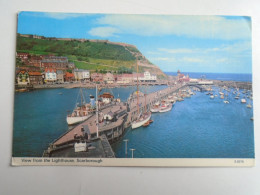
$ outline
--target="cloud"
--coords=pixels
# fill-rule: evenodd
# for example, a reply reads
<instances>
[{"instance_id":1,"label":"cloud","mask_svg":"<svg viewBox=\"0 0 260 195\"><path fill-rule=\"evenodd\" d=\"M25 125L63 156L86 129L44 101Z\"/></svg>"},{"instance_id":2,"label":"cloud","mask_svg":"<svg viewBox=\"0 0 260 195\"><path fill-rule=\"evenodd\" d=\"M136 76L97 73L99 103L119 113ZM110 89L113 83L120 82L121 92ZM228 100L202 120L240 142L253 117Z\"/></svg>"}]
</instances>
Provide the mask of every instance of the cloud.
<instances>
[{"instance_id":1,"label":"cloud","mask_svg":"<svg viewBox=\"0 0 260 195\"><path fill-rule=\"evenodd\" d=\"M176 59L171 57L172 58L166 57L158 57L154 58L148 58L152 61L163 61L172 62L176 61Z\"/></svg>"},{"instance_id":2,"label":"cloud","mask_svg":"<svg viewBox=\"0 0 260 195\"><path fill-rule=\"evenodd\" d=\"M103 38L107 37L118 36L115 34L119 32L118 29L111 27L95 27L97 28L93 28L89 31L87 32L91 35L94 36L103 37Z\"/></svg>"},{"instance_id":3,"label":"cloud","mask_svg":"<svg viewBox=\"0 0 260 195\"><path fill-rule=\"evenodd\" d=\"M176 16L154 15L106 15L97 19L97 24L102 25L108 25L118 29L120 33L131 34L146 36L152 36L171 35L193 37L211 39L233 40L240 39L251 39L251 23L250 19L242 17L232 18L217 16Z\"/></svg>"},{"instance_id":4,"label":"cloud","mask_svg":"<svg viewBox=\"0 0 260 195\"><path fill-rule=\"evenodd\" d=\"M195 49L182 48L174 49L160 48L158 50L163 52L175 54L178 53L193 53L198 49L193 50Z\"/></svg>"},{"instance_id":5,"label":"cloud","mask_svg":"<svg viewBox=\"0 0 260 195\"><path fill-rule=\"evenodd\" d=\"M193 63L201 63L205 61L199 58L192 58L186 57L179 60L181 61Z\"/></svg>"},{"instance_id":6,"label":"cloud","mask_svg":"<svg viewBox=\"0 0 260 195\"><path fill-rule=\"evenodd\" d=\"M200 54L219 53L234 53L239 54L237 53L246 54L251 54L251 42L247 41L243 41L241 42L237 42L233 44L223 44L218 47L208 48L173 48L175 49L169 48L159 48L156 50L162 53L175 54Z\"/></svg>"}]
</instances>

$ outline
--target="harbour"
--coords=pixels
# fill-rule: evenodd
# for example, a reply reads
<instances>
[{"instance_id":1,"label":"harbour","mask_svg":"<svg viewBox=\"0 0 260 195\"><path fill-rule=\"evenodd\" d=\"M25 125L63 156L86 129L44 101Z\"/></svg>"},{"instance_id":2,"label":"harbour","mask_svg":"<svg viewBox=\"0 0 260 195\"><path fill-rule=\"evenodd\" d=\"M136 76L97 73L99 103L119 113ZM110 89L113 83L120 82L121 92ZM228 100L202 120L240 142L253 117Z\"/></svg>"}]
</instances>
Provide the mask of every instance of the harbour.
<instances>
[{"instance_id":1,"label":"harbour","mask_svg":"<svg viewBox=\"0 0 260 195\"><path fill-rule=\"evenodd\" d=\"M196 133L201 133L210 134L212 126L213 125L202 127L196 123L196 116L201 120L205 116L200 113L192 116L196 106L196 110L206 109L206 113L210 113L208 105L213 103L207 95L203 92L199 92L200 89L193 86L188 86L188 88L193 90L196 88L196 95L191 96L191 98L187 98L182 102L175 101L172 111L165 113L158 113L152 114L153 123L147 127L141 127L135 130L131 130L131 121L135 120L137 116L136 99L131 96L137 88L131 87L115 88L111 89L115 96L118 91L121 101L109 106L101 112L105 115L109 113L113 107L113 113L116 113L118 109L122 111L121 119L117 120L116 129L104 123L100 124L100 136L105 136L110 145L108 154L114 153L114 155L107 155L101 152L97 153L94 152L90 157L115 157L120 158L131 157L130 151L125 155L125 144L123 140L128 139L128 144L129 150L134 149L134 156L137 158L150 158L154 157L158 158L175 157L186 158L181 153L182 149L195 147L190 151L194 153L193 157L203 157L204 151L200 154L197 146L205 147L204 143L192 142L190 137L197 128L203 130ZM59 148L66 145L72 147L75 140L75 133L78 137L82 131L82 127L89 127L83 131L89 133L88 137L90 142L96 139L95 116L92 116L91 118L66 132L67 127L62 118L64 129L61 129L59 134L52 136L52 140L44 141L44 147L41 145L41 151L45 150L44 156L48 156L46 149L50 147L49 142ZM150 110L151 106L156 102L165 99L170 95L177 94L187 86L180 84L173 86L142 86L141 91L148 94L140 96L140 110L142 113L145 109ZM249 126L243 126L243 134L245 127L250 132L250 136L246 135L245 145L242 149L248 148L252 150L245 153L237 152L232 154L228 153L229 156L235 155L235 157L252 157L254 150L246 144L252 143L253 133L253 124L249 116L253 117L252 109L248 109L245 105L241 105L241 102L232 100L229 106L236 109L236 113L241 108L245 115L238 116ZM223 120L222 115L226 115L223 101L219 97L214 99L214 106L220 108L212 111L212 115L215 116L216 112L220 114L215 118L218 120ZM60 93L64 94L60 98L65 98L71 90L75 93L80 89L76 88L74 89L51 89L37 90L29 93L53 92L52 97ZM192 145L178 145L181 140L175 140L183 133ZM224 82L218 82L222 84L214 84L213 91L218 91ZM169 146L164 144L174 142L177 146L170 145L172 151L168 151ZM221 158L221 154L212 152L212 157ZM87 89L88 94L95 94L95 89ZM207 101L203 101L199 108L197 103L207 97ZM186 124L181 121L187 121L187 119L195 119ZM242 82L245 87L249 90L251 86ZM164 141L167 137L171 138L174 141ZM178 133L173 135L171 131L175 131L178 129ZM231 144L234 140L226 140L228 144ZM210 118L210 120L213 124L218 122ZM148 148L153 148L157 149L149 152ZM181 129L185 132L181 132L178 127L181 123ZM67 153L61 152L60 155L66 156ZM230 119L228 119L225 124L230 124ZM184 110L180 110L181 106L185 106ZM63 117L67 115L63 110ZM184 113L190 113L187 117ZM241 125L235 127L241 129ZM154 140L156 134L158 140ZM41 156L39 150L37 156ZM242 91L242 85L236 84L240 86ZM184 116L179 118L179 114ZM230 87L233 92L233 86ZM21 96L26 93L20 93ZM197 153L193 151L198 149ZM190 155L189 152L184 154ZM165 129L166 132L161 132ZM145 143L148 145L141 145ZM57 152L55 155L59 156ZM208 88L204 86L206 90ZM166 128L165 124L168 124ZM207 152L205 155L209 155ZM199 145L194 145L194 143Z\"/></svg>"}]
</instances>

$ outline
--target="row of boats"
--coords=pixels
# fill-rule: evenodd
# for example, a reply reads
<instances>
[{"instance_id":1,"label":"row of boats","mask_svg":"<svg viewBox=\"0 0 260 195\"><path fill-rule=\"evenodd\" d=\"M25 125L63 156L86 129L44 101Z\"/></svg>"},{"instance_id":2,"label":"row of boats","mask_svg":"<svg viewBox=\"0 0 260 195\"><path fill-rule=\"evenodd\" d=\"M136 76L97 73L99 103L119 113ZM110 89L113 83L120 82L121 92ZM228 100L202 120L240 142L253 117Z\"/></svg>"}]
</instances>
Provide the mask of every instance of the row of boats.
<instances>
[{"instance_id":1,"label":"row of boats","mask_svg":"<svg viewBox=\"0 0 260 195\"><path fill-rule=\"evenodd\" d=\"M253 99L252 94L250 90L244 90L241 92L245 95L244 96L240 99L240 94L239 88L235 88L232 92L233 95L235 95L234 99L239 100L239 98L242 104L246 104L247 102L246 96L249 100L248 101L247 107L249 108L252 108L251 101ZM224 99L223 103L228 104L230 103L229 98L229 93L232 90L224 86L223 88L220 88L219 95L220 99ZM218 94L213 95L213 90L211 89L208 90L210 91L206 93L206 95L210 95L210 99L215 99L213 98L218 97ZM223 92L226 91L225 93Z\"/></svg>"},{"instance_id":2,"label":"row of boats","mask_svg":"<svg viewBox=\"0 0 260 195\"><path fill-rule=\"evenodd\" d=\"M145 112L145 113L140 115L140 116L137 120L133 121L131 125L132 129L135 129L142 126L147 127L148 125L154 121L150 119L152 115L152 113L163 113L171 111L176 101L184 101L184 98L189 98L193 95L195 95L195 93L189 89L188 90L184 89L183 90L179 90L178 94L176 93L175 92L172 96L170 95L165 99L161 101L157 101L154 105L151 106L150 111L151 112ZM139 105L138 103L137 105Z\"/></svg>"}]
</instances>

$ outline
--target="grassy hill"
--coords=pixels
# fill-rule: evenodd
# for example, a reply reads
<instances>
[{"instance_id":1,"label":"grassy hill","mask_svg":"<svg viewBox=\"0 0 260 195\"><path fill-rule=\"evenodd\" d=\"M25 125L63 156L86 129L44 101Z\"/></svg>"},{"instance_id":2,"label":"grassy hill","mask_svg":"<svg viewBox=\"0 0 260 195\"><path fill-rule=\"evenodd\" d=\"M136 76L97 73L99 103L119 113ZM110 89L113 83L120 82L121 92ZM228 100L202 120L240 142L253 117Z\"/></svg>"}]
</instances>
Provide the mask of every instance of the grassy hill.
<instances>
[{"instance_id":1,"label":"grassy hill","mask_svg":"<svg viewBox=\"0 0 260 195\"><path fill-rule=\"evenodd\" d=\"M34 39L36 38L24 37L17 35L17 52L25 52L36 55L46 55L50 54L60 56L67 56L70 62L74 62L76 67L82 69L87 69L93 71L102 71L100 70L119 72L136 72L136 58L140 63L140 72L147 70L153 73L156 73L159 77L164 77L164 73L156 66L150 63L141 53L138 49L133 46L108 42L104 41L103 42L86 40L82 41L76 39L74 40L57 40L56 38Z\"/></svg>"}]
</instances>

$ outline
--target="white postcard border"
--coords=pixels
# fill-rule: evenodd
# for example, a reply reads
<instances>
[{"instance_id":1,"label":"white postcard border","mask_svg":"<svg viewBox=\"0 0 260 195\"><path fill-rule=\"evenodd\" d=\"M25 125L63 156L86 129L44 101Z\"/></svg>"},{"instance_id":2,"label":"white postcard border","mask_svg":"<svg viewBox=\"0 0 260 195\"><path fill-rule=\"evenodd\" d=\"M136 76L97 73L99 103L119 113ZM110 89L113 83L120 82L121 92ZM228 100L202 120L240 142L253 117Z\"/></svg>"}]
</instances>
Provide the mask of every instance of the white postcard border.
<instances>
[{"instance_id":1,"label":"white postcard border","mask_svg":"<svg viewBox=\"0 0 260 195\"><path fill-rule=\"evenodd\" d=\"M115 158L54 158L20 157L12 157L12 163L11 161L12 166L98 166L115 167L113 166L122 167L128 167L126 166L133 167L251 167L255 166L255 159L251 158L151 158L119 158L121 159Z\"/></svg>"}]
</instances>

